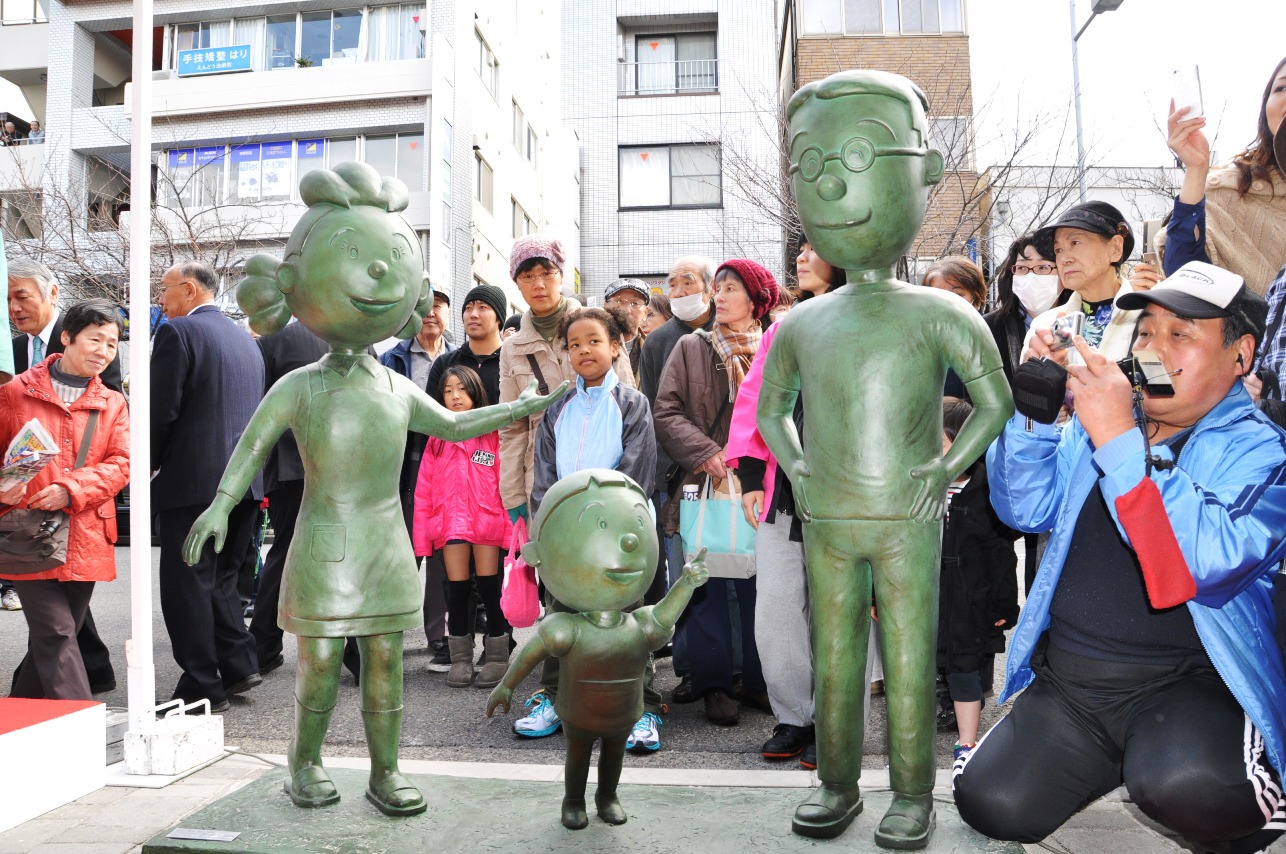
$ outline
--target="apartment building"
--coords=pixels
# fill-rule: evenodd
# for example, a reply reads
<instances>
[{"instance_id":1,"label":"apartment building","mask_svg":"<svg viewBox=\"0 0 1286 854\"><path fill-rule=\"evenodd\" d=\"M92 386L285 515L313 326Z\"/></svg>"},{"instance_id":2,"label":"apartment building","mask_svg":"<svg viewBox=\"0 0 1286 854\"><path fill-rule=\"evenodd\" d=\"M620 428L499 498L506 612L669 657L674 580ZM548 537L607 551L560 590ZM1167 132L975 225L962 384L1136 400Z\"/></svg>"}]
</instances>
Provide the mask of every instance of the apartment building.
<instances>
[{"instance_id":1,"label":"apartment building","mask_svg":"<svg viewBox=\"0 0 1286 854\"><path fill-rule=\"evenodd\" d=\"M303 174L347 160L362 160L409 185L411 202L405 214L421 237L431 278L458 298L478 279L504 286L517 298L502 258L518 232L575 220L574 163L542 152L565 141L557 110L557 41L559 7L551 2L440 0L352 5L352 0L235 4L227 0L157 0L153 20L154 269L159 272L177 257L202 256L235 281L236 269L255 251L277 251L304 209L297 192ZM16 0L32 6L21 24L5 13L0 28L0 75L18 84L47 130L45 145L4 149L0 156L0 196L11 250L38 254L74 284L98 274L106 288L124 281L124 227L134 213L129 194L129 89L133 50L129 0ZM527 102L520 149L513 104Z\"/></svg>"},{"instance_id":2,"label":"apartment building","mask_svg":"<svg viewBox=\"0 0 1286 854\"><path fill-rule=\"evenodd\" d=\"M926 221L909 260L913 266L925 264L945 254L966 254L976 259L984 242L986 193L974 161L974 107L965 0L783 0L779 25L782 34L778 65L778 85L783 104L797 88L841 70L863 68L895 72L912 80L925 92L929 102L929 144L944 152L947 171L943 181L932 190Z\"/></svg>"},{"instance_id":3,"label":"apartment building","mask_svg":"<svg viewBox=\"0 0 1286 854\"><path fill-rule=\"evenodd\" d=\"M564 0L562 95L564 120L581 142L581 201L579 222L582 287L590 298L600 297L606 284L624 275L661 283L676 257L697 253L715 258L748 257L765 264L780 277L783 267L781 193L762 193L763 183L774 184L781 173L776 72L775 2L759 0Z\"/></svg>"}]
</instances>

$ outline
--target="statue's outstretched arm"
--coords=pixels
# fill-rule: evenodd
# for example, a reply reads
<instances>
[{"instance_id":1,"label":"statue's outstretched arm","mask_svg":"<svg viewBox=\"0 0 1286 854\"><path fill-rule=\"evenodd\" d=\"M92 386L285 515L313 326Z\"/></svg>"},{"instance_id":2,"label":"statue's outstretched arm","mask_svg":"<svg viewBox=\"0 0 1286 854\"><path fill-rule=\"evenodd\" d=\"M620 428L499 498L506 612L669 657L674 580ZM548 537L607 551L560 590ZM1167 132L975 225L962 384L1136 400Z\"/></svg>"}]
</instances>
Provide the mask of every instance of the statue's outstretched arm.
<instances>
[{"instance_id":1,"label":"statue's outstretched arm","mask_svg":"<svg viewBox=\"0 0 1286 854\"><path fill-rule=\"evenodd\" d=\"M539 384L535 380L513 401L458 413L448 410L408 381L407 385L414 393L409 430L455 442L492 432L516 420L544 410L563 394L570 384L566 381L542 397L536 390Z\"/></svg>"}]
</instances>

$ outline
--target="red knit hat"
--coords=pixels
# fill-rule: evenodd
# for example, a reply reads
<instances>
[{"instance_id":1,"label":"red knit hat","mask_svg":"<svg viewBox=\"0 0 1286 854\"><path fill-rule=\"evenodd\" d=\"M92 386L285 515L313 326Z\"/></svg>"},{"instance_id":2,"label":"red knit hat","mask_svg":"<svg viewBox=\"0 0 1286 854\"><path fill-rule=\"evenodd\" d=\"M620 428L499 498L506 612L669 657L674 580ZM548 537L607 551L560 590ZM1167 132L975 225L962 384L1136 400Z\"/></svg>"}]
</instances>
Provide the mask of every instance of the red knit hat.
<instances>
[{"instance_id":1,"label":"red knit hat","mask_svg":"<svg viewBox=\"0 0 1286 854\"><path fill-rule=\"evenodd\" d=\"M780 287L772 273L762 265L749 259L730 259L721 264L715 273L715 281L719 279L719 273L726 269L730 270L737 275L744 285L752 303L752 312L756 320L761 320L778 304L780 297Z\"/></svg>"}]
</instances>

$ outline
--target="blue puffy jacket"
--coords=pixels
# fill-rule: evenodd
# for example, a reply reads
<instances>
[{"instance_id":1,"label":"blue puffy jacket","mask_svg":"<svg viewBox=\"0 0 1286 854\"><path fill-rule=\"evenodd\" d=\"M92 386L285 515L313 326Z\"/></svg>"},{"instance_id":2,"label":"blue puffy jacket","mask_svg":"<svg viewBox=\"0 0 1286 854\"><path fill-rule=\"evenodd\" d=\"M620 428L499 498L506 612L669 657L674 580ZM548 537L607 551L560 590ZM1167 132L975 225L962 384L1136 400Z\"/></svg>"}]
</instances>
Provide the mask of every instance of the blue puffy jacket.
<instances>
[{"instance_id":1,"label":"blue puffy jacket","mask_svg":"<svg viewBox=\"0 0 1286 854\"><path fill-rule=\"evenodd\" d=\"M987 453L992 503L1003 522L1029 533L1053 529L1048 546L1013 635L1002 702L1034 679L1029 660L1040 636L1048 627L1050 606L1069 548L1076 520L1096 478L1119 531L1129 543L1131 529L1136 537L1178 545L1160 567L1161 578L1143 573L1150 598L1159 586L1188 590L1182 594L1208 656L1249 718L1262 733L1272 765L1283 774L1283 740L1286 736L1286 693L1281 656L1274 635L1276 620L1272 599L1272 581L1286 548L1286 435L1256 410L1240 382L1196 425L1172 468L1154 467L1150 480L1146 477L1143 437L1133 429L1095 450L1076 418L1063 430L1038 424L1029 432L1024 418L1016 414ZM1164 461L1174 459L1170 447L1153 446L1153 454ZM1142 563L1148 564L1148 550L1136 549ZM1152 507L1140 515L1140 504Z\"/></svg>"}]
</instances>

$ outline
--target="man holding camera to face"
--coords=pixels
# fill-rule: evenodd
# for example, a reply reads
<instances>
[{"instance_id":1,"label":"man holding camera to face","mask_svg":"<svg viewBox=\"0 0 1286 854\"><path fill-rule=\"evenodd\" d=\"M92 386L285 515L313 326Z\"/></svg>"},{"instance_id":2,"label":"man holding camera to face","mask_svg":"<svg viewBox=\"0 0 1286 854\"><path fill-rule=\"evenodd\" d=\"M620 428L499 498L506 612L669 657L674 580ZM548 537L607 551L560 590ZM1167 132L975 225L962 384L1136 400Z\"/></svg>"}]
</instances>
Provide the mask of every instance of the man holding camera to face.
<instances>
[{"instance_id":1,"label":"man holding camera to face","mask_svg":"<svg viewBox=\"0 0 1286 854\"><path fill-rule=\"evenodd\" d=\"M1233 273L1194 261L1149 291L1121 295L1116 308L1141 311L1133 349L1138 358L1128 372L1076 337L1072 349L1053 350L1051 329L1033 335L1030 353L1063 365L1075 351L1084 364L1067 366L1067 388L1076 396L1075 419L1061 430L1015 414L988 453L993 503L1003 522L1021 530L1053 532L1013 637L1003 700L1023 688L1011 712L954 766L954 788L959 813L971 826L995 838L1037 843L1094 800L1123 784L1143 813L1209 851L1261 851L1286 828L1281 782L1286 734L1286 687L1274 629L1272 581L1286 546L1286 437L1256 410L1241 381L1264 334L1268 305Z\"/></svg>"}]
</instances>

